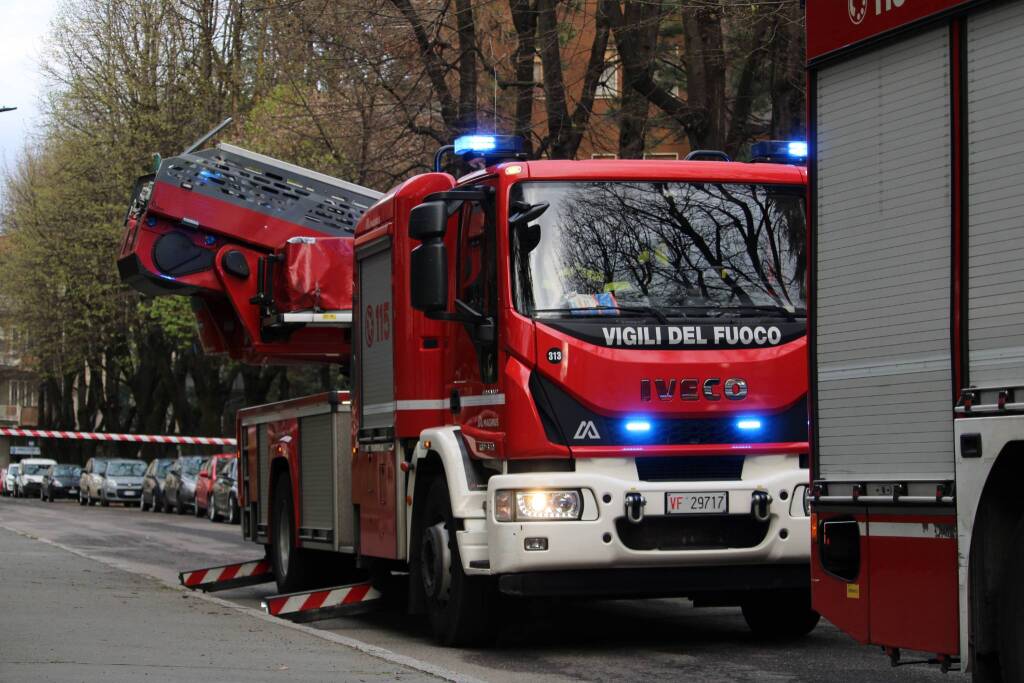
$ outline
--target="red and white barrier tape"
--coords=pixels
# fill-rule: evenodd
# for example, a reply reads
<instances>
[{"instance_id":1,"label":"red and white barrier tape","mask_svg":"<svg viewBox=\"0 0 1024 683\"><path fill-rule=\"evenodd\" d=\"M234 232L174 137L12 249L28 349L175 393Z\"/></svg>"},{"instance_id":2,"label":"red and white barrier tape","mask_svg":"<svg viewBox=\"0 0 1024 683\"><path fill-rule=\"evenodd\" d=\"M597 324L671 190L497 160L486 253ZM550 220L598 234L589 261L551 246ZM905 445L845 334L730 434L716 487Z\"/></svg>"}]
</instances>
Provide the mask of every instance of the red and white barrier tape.
<instances>
[{"instance_id":1,"label":"red and white barrier tape","mask_svg":"<svg viewBox=\"0 0 1024 683\"><path fill-rule=\"evenodd\" d=\"M381 593L372 587L370 582L365 583L301 593L269 597L261 603L266 612L273 616L289 617L300 613L364 603L381 598Z\"/></svg>"},{"instance_id":2,"label":"red and white barrier tape","mask_svg":"<svg viewBox=\"0 0 1024 683\"><path fill-rule=\"evenodd\" d=\"M251 579L264 578L268 581L272 580L271 573L271 566L269 560L262 560L221 566L184 572L180 573L179 578L182 585L189 588L208 588L216 584Z\"/></svg>"},{"instance_id":3,"label":"red and white barrier tape","mask_svg":"<svg viewBox=\"0 0 1024 683\"><path fill-rule=\"evenodd\" d=\"M45 430L14 428L0 428L0 436L20 436L40 438L90 440L121 442L154 443L203 445L224 445L233 446L237 444L234 438L186 436L103 433Z\"/></svg>"}]
</instances>

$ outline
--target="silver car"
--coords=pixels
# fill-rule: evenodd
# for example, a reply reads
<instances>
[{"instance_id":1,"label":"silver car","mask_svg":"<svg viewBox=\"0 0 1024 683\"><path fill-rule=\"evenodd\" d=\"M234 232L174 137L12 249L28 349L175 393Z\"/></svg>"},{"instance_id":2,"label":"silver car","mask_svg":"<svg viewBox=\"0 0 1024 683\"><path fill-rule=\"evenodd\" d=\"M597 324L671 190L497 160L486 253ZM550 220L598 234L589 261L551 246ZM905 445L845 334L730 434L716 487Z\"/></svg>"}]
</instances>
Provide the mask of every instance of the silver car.
<instances>
[{"instance_id":1,"label":"silver car","mask_svg":"<svg viewBox=\"0 0 1024 683\"><path fill-rule=\"evenodd\" d=\"M8 467L5 473L5 485L4 487L5 495L10 496L14 496L16 492L16 483L20 474L20 464L16 463L12 463Z\"/></svg>"},{"instance_id":2,"label":"silver car","mask_svg":"<svg viewBox=\"0 0 1024 683\"><path fill-rule=\"evenodd\" d=\"M108 459L95 457L89 459L82 471L79 488L79 505L92 505L100 502L105 470Z\"/></svg>"},{"instance_id":3,"label":"silver car","mask_svg":"<svg viewBox=\"0 0 1024 683\"><path fill-rule=\"evenodd\" d=\"M105 507L112 503L122 503L127 507L140 505L143 480L147 465L143 460L111 460L107 462L100 494L101 505Z\"/></svg>"}]
</instances>

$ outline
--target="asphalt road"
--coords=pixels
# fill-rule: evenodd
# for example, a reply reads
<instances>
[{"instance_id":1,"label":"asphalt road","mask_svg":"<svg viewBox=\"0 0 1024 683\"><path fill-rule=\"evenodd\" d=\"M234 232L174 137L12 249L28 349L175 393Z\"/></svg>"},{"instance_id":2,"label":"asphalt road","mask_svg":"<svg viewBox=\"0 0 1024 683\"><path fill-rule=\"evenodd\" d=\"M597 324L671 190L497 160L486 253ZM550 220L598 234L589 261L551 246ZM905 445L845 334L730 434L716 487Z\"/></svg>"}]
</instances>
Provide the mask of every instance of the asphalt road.
<instances>
[{"instance_id":1,"label":"asphalt road","mask_svg":"<svg viewBox=\"0 0 1024 683\"><path fill-rule=\"evenodd\" d=\"M578 681L666 680L719 681L827 681L831 682L965 681L967 677L959 673L941 674L936 666L908 663L893 669L878 649L860 646L824 620L810 636L794 643L776 644L759 641L749 633L738 608L695 609L685 600L533 601L511 614L496 646L485 650L454 650L434 646L423 623L386 604L366 614L310 623L343 658L355 653L351 646L380 655L385 668L399 662L409 663L412 677L432 672L446 678L521 683L527 676L532 683ZM194 518L120 508L83 508L71 501L48 502L2 498L0 502L0 528L47 540L142 577L133 579L164 590L177 585L177 573L182 570L259 558L262 549L241 541L239 527ZM10 578L32 576L46 569L22 557L23 553L0 562L0 615L5 611L16 585ZM241 608L259 608L260 599L274 592L272 584L222 592L215 595ZM96 633L138 607L128 602L119 610L97 612L94 619ZM21 616L29 624L60 624L44 607ZM0 668L9 660L6 650L6 628L0 627ZM283 650L289 648L286 638L278 643L262 643L260 652ZM18 680L33 680L32 670L19 670ZM353 680L364 677L334 674L330 678ZM0 556L6 555L5 536L0 535ZM250 613L238 618L267 623ZM140 620L139 629L153 628L148 621ZM87 589L80 580L75 590Z\"/></svg>"}]
</instances>

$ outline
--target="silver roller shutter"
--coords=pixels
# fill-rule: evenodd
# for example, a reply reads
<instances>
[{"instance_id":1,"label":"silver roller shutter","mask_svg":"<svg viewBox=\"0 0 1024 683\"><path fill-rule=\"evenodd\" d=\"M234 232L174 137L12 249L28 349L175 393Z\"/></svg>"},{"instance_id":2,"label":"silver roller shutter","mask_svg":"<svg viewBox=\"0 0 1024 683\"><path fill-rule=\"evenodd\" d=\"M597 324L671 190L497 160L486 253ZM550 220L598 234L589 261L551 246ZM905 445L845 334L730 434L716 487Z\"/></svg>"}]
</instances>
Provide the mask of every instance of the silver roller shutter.
<instances>
[{"instance_id":1,"label":"silver roller shutter","mask_svg":"<svg viewBox=\"0 0 1024 683\"><path fill-rule=\"evenodd\" d=\"M817 410L818 478L827 479L945 478L953 475L950 335L950 69L947 30L942 27L819 70L817 85L817 206L814 234L816 245L816 307L814 319L817 353Z\"/></svg>"},{"instance_id":2,"label":"silver roller shutter","mask_svg":"<svg viewBox=\"0 0 1024 683\"><path fill-rule=\"evenodd\" d=\"M302 459L300 471L302 516L301 523L302 528L319 529L333 529L334 515L334 461L335 446L333 436L333 413L326 413L301 418L299 431Z\"/></svg>"},{"instance_id":3,"label":"silver roller shutter","mask_svg":"<svg viewBox=\"0 0 1024 683\"><path fill-rule=\"evenodd\" d=\"M360 306L359 316L360 360L360 427L367 428L388 427L394 425L393 336L394 311L392 301L391 251L387 248L360 258L359 268L360 288L359 292ZM368 311L377 316L379 311L386 311L385 319L367 320Z\"/></svg>"},{"instance_id":4,"label":"silver roller shutter","mask_svg":"<svg viewBox=\"0 0 1024 683\"><path fill-rule=\"evenodd\" d=\"M1024 121L1021 116L1021 105L1024 100L1024 4L1011 3L969 16L967 27L967 56L968 174L967 282L968 304L968 375L970 383L979 385L1024 383L1024 291L1019 282L1024 253L1024 168L1020 161L1024 153Z\"/></svg>"}]
</instances>

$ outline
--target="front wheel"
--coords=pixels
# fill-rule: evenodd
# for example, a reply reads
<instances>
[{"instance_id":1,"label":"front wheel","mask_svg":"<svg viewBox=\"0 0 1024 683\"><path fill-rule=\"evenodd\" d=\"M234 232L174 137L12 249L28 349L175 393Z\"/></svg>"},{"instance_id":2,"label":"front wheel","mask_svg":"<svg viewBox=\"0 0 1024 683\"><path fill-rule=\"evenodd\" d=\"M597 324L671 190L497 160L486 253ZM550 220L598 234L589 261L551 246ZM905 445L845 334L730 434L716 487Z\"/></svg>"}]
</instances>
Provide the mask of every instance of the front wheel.
<instances>
[{"instance_id":1,"label":"front wheel","mask_svg":"<svg viewBox=\"0 0 1024 683\"><path fill-rule=\"evenodd\" d=\"M742 603L742 613L751 631L760 638L775 640L795 639L805 636L813 630L820 619L820 615L811 608L810 590L798 590L784 591L780 590L754 594Z\"/></svg>"},{"instance_id":2,"label":"front wheel","mask_svg":"<svg viewBox=\"0 0 1024 683\"><path fill-rule=\"evenodd\" d=\"M439 478L431 482L419 526L419 552L415 572L422 590L434 637L441 644L447 646L477 646L489 643L494 639L496 621L493 614L497 597L496 584L488 577L468 576L464 573L455 534L456 524L452 513L446 481Z\"/></svg>"},{"instance_id":3,"label":"front wheel","mask_svg":"<svg viewBox=\"0 0 1024 683\"><path fill-rule=\"evenodd\" d=\"M218 516L216 513L214 497L212 495L208 498L207 509L207 517L210 522L217 522Z\"/></svg>"},{"instance_id":4,"label":"front wheel","mask_svg":"<svg viewBox=\"0 0 1024 683\"><path fill-rule=\"evenodd\" d=\"M240 515L239 512L239 506L237 500L232 496L229 500L227 523L233 525L238 524Z\"/></svg>"}]
</instances>

